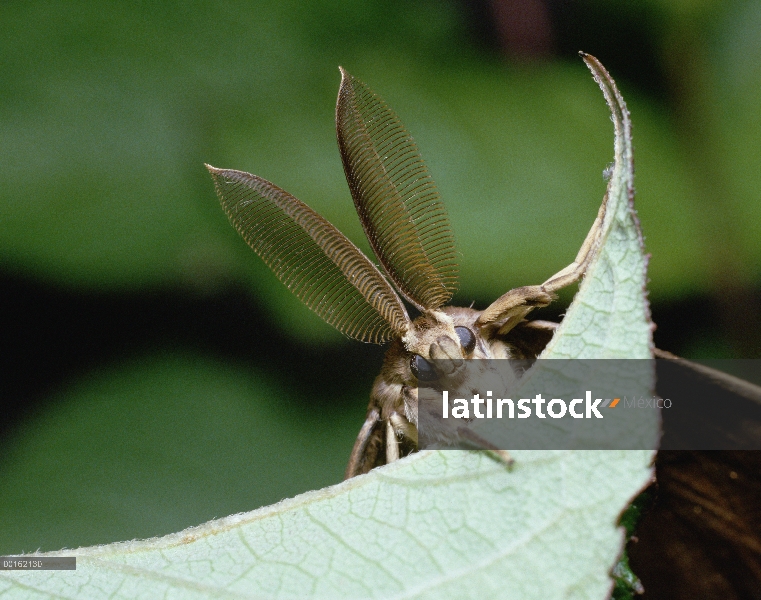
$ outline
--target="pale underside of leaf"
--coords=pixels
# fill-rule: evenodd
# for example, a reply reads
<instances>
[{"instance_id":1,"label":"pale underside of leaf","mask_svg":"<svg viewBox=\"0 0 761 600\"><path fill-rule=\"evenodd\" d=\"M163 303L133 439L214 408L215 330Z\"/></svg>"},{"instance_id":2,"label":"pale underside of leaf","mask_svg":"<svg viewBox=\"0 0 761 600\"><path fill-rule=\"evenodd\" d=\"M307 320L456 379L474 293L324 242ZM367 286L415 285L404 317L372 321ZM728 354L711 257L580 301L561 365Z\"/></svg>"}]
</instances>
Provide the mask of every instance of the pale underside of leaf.
<instances>
[{"instance_id":1,"label":"pale underside of leaf","mask_svg":"<svg viewBox=\"0 0 761 600\"><path fill-rule=\"evenodd\" d=\"M614 525L621 508L649 477L648 452L515 452L516 465L512 473L483 453L457 451L423 452L333 487L305 494L273 506L211 522L163 538L53 553L79 556L76 572L0 572L0 592L7 589L8 598L36 597L43 598L133 598L139 597L328 599L497 598L505 599L604 598L610 587L608 571L621 545L621 533Z\"/></svg>"},{"instance_id":2,"label":"pale underside of leaf","mask_svg":"<svg viewBox=\"0 0 761 600\"><path fill-rule=\"evenodd\" d=\"M515 465L511 471L482 451L425 451L331 487L245 514L237 515L158 539L55 553L80 556L76 572L0 572L0 591L10 598L134 598L140 596L198 598L508 598L524 599L571 598L606 599L613 584L608 574L622 547L625 533L616 525L619 514L633 496L652 479L652 451L514 451ZM644 293L645 263L636 221L630 204L631 150L625 107L608 75L587 56L589 67L621 110L612 109L616 128L616 168L608 191L609 209L600 245L572 306L544 358L649 358L652 332ZM652 381L642 380L631 393L646 396L652 392Z\"/></svg>"},{"instance_id":3,"label":"pale underside of leaf","mask_svg":"<svg viewBox=\"0 0 761 600\"><path fill-rule=\"evenodd\" d=\"M249 245L295 295L327 322L349 337L362 341L381 343L402 335L406 330L409 320L403 304L382 274L360 250L329 222L296 198L264 179L241 171L208 168L213 177L220 201L231 222Z\"/></svg>"},{"instance_id":4,"label":"pale underside of leaf","mask_svg":"<svg viewBox=\"0 0 761 600\"><path fill-rule=\"evenodd\" d=\"M395 113L364 84L343 70L336 112L337 138L346 176L362 226L381 265L402 294L420 310L440 307L450 299L457 286L457 267L454 241L446 211L415 143Z\"/></svg>"},{"instance_id":5,"label":"pale underside of leaf","mask_svg":"<svg viewBox=\"0 0 761 600\"><path fill-rule=\"evenodd\" d=\"M646 295L647 265L639 224L633 204L634 190L634 168L630 116L625 103L609 74L595 57L581 54L601 88L610 109L615 131L615 161L606 192L608 206L594 259L590 264L576 296L555 336L545 350L543 357L562 358L626 358L649 359L653 357L652 324Z\"/></svg>"}]
</instances>

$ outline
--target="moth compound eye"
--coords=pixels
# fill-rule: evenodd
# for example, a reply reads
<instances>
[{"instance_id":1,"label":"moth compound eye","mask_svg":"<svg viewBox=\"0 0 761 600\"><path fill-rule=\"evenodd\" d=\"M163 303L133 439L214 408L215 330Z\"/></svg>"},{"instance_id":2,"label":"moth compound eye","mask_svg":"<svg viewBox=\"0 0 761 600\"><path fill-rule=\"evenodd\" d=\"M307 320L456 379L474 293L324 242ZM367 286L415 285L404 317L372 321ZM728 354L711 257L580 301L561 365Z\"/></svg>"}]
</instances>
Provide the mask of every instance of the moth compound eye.
<instances>
[{"instance_id":1,"label":"moth compound eye","mask_svg":"<svg viewBox=\"0 0 761 600\"><path fill-rule=\"evenodd\" d=\"M431 381L437 379L438 376L432 365L425 359L421 356L416 354L411 357L410 366L413 374L417 377L419 381Z\"/></svg>"},{"instance_id":2,"label":"moth compound eye","mask_svg":"<svg viewBox=\"0 0 761 600\"><path fill-rule=\"evenodd\" d=\"M454 328L457 335L460 341L462 348L469 354L474 350L476 342L475 336L471 330L466 327L459 326Z\"/></svg>"}]
</instances>

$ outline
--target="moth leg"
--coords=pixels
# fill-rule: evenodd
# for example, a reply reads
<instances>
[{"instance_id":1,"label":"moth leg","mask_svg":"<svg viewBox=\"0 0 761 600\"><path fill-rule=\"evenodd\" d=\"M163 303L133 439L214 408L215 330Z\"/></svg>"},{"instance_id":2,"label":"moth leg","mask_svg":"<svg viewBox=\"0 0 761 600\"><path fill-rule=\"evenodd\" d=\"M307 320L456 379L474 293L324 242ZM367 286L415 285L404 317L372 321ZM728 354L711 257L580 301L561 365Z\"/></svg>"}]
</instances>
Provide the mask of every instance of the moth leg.
<instances>
[{"instance_id":1,"label":"moth leg","mask_svg":"<svg viewBox=\"0 0 761 600\"><path fill-rule=\"evenodd\" d=\"M418 443L418 435L417 428L403 416L394 411L389 416L386 422L386 462L389 463L401 458L400 443L400 438L410 440L416 447Z\"/></svg>"},{"instance_id":2,"label":"moth leg","mask_svg":"<svg viewBox=\"0 0 761 600\"><path fill-rule=\"evenodd\" d=\"M535 320L528 321L522 324L522 329L527 331L534 332L540 335L543 334L554 334L560 324L559 323L540 319L533 319Z\"/></svg>"},{"instance_id":3,"label":"moth leg","mask_svg":"<svg viewBox=\"0 0 761 600\"><path fill-rule=\"evenodd\" d=\"M546 291L540 286L525 286L510 290L495 301L481 313L475 324L481 327L487 326L495 328L497 335L503 335L515 327L535 308L547 306L556 298L555 294Z\"/></svg>"},{"instance_id":4,"label":"moth leg","mask_svg":"<svg viewBox=\"0 0 761 600\"><path fill-rule=\"evenodd\" d=\"M406 418L402 417L399 413L393 412L389 417L389 421L398 435L403 436L412 441L416 446L418 443L418 435L417 428L409 422Z\"/></svg>"},{"instance_id":5,"label":"moth leg","mask_svg":"<svg viewBox=\"0 0 761 600\"><path fill-rule=\"evenodd\" d=\"M368 443L377 424L380 419L380 415L378 409L373 409L368 412L366 420L361 428L353 447L345 473L345 479L348 479L361 473L362 460L366 450Z\"/></svg>"},{"instance_id":6,"label":"moth leg","mask_svg":"<svg viewBox=\"0 0 761 600\"><path fill-rule=\"evenodd\" d=\"M500 449L495 446L477 434L467 427L462 426L457 429L457 433L466 441L478 449L486 451L495 459L503 463L509 468L514 464L514 460L507 450Z\"/></svg>"},{"instance_id":7,"label":"moth leg","mask_svg":"<svg viewBox=\"0 0 761 600\"><path fill-rule=\"evenodd\" d=\"M532 359L540 355L552 338L559 325L559 323L536 319L537 320L523 321L515 326L508 334L502 339L512 347L512 358Z\"/></svg>"},{"instance_id":8,"label":"moth leg","mask_svg":"<svg viewBox=\"0 0 761 600\"><path fill-rule=\"evenodd\" d=\"M599 248L603 222L606 212L608 200L606 195L601 205L596 218L573 262L552 276L540 285L520 287L510 290L491 304L479 317L476 323L482 327L490 327L496 330L496 335L505 335L523 320L533 309L549 305L556 297L554 292L578 281L584 274L590 262Z\"/></svg>"},{"instance_id":9,"label":"moth leg","mask_svg":"<svg viewBox=\"0 0 761 600\"><path fill-rule=\"evenodd\" d=\"M580 279L584 274L590 262L599 247L602 233L602 225L606 213L608 202L608 197L606 193L595 220L582 245L574 261L569 265L552 276L541 285L542 289L550 293L571 285Z\"/></svg>"},{"instance_id":10,"label":"moth leg","mask_svg":"<svg viewBox=\"0 0 761 600\"><path fill-rule=\"evenodd\" d=\"M400 459L399 444L393 425L390 420L386 420L386 463L389 464Z\"/></svg>"}]
</instances>

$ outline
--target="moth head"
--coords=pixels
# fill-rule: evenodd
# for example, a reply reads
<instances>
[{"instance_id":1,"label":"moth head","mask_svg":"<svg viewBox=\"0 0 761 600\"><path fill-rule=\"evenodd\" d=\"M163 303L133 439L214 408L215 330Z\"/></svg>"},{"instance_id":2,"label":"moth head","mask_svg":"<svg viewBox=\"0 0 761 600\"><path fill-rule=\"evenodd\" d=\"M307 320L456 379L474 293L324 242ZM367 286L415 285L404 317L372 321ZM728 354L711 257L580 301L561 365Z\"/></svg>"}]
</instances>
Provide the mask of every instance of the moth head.
<instances>
[{"instance_id":1,"label":"moth head","mask_svg":"<svg viewBox=\"0 0 761 600\"><path fill-rule=\"evenodd\" d=\"M425 313L413 321L407 333L402 339L406 354L407 378L408 386L417 382L425 382L450 375L461 367L463 361L475 358L488 358L490 354L488 346L481 338L476 322L479 313L470 309L446 307L444 309Z\"/></svg>"},{"instance_id":2,"label":"moth head","mask_svg":"<svg viewBox=\"0 0 761 600\"><path fill-rule=\"evenodd\" d=\"M467 396L480 389L485 381L502 376L500 370L495 369L491 361L474 359L512 358L510 345L486 336L490 330L480 327L478 323L480 312L473 309L449 306L436 311L428 311L413 321L407 334L394 343L387 354L383 373L379 379L397 382L397 399L390 399L396 411L402 410L409 421L417 427L419 410L429 410L428 401L431 392L436 399L435 405L440 411L440 390L447 389L452 393L458 390Z\"/></svg>"}]
</instances>

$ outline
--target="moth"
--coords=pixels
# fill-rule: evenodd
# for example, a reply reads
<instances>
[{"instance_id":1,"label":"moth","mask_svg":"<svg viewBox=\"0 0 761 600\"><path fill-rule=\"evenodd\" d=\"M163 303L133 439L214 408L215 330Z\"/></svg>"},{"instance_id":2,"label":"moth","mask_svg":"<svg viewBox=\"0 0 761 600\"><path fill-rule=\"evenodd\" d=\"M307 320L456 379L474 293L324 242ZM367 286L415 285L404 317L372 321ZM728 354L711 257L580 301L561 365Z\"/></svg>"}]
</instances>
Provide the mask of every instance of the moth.
<instances>
[{"instance_id":1,"label":"moth","mask_svg":"<svg viewBox=\"0 0 761 600\"><path fill-rule=\"evenodd\" d=\"M577 281L584 273L599 244L606 199L574 261L541 284L510 289L484 310L446 305L456 289L458 272L454 240L446 211L416 144L395 113L367 86L341 68L341 80L336 109L337 140L344 171L359 219L380 266L376 265L328 221L286 191L260 177L242 171L219 169L206 165L213 178L220 201L232 224L278 278L312 310L351 339L378 344L390 342L381 370L373 385L366 417L351 452L345 475L349 478L394 461L418 449L418 384L438 376L431 361L446 358L454 370L465 360L493 358L535 359L550 339L558 324L526 318L533 309L551 304L556 291ZM481 439L472 439L475 446L500 452ZM458 433L467 438L469 429Z\"/></svg>"}]
</instances>

